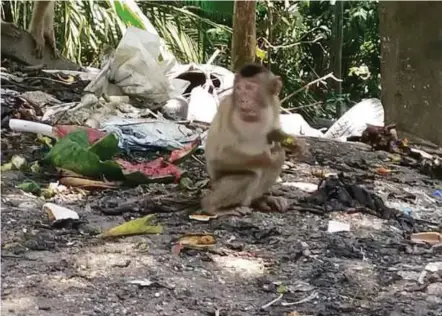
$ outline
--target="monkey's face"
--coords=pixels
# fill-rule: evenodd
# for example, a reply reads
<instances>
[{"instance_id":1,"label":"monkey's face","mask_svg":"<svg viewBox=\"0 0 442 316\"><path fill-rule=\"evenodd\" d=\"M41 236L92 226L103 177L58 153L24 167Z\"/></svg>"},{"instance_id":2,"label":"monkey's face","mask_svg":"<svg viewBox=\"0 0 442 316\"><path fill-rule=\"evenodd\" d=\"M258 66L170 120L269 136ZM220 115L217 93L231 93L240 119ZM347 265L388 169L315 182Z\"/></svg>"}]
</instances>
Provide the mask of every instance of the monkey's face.
<instances>
[{"instance_id":1,"label":"monkey's face","mask_svg":"<svg viewBox=\"0 0 442 316\"><path fill-rule=\"evenodd\" d=\"M267 111L269 104L269 100L265 92L266 90L260 77L244 78L238 77L235 83L234 92L234 99L235 107L241 119L246 122L256 122L260 121Z\"/></svg>"}]
</instances>

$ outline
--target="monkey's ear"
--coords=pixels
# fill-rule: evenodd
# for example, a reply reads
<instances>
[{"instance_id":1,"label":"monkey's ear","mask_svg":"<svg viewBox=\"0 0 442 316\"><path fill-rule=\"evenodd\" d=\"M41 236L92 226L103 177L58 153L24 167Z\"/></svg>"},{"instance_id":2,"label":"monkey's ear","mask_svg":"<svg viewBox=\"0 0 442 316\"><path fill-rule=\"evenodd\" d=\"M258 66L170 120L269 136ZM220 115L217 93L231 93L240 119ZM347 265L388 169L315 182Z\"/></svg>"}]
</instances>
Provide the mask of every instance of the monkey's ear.
<instances>
[{"instance_id":1,"label":"monkey's ear","mask_svg":"<svg viewBox=\"0 0 442 316\"><path fill-rule=\"evenodd\" d=\"M277 97L280 93L282 88L282 81L280 76L275 76L275 77L271 79L270 86L270 91L272 95L276 95Z\"/></svg>"}]
</instances>

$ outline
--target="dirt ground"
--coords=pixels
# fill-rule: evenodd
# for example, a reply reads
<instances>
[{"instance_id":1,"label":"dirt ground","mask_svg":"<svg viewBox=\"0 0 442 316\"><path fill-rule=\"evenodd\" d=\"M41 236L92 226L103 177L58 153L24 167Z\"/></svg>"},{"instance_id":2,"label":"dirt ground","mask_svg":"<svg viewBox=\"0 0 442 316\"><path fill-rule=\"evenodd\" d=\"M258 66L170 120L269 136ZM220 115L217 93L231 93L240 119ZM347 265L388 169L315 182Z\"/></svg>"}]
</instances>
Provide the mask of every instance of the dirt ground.
<instances>
[{"instance_id":1,"label":"dirt ground","mask_svg":"<svg viewBox=\"0 0 442 316\"><path fill-rule=\"evenodd\" d=\"M431 194L442 187L442 182L420 173L416 169L387 162L388 153L368 151L364 146L309 139L312 158L308 163L288 162L279 184L275 185L273 193L290 199L293 207L286 213L255 213L249 216L224 218L201 222L189 219L187 210L196 208L201 192L183 189L174 184L141 186L136 188L86 193L75 189L54 198L53 202L66 206L79 213L82 222L79 226L55 228L49 225L47 216L42 209L43 201L14 187L28 178L43 183L56 182L54 175L33 175L16 171L2 172L1 220L2 268L1 272L2 315L44 316L69 315L282 315L371 315L376 316L389 315L442 315L442 270L423 273L428 263L442 262L442 247L412 244L408 237L412 231L441 230L442 201ZM387 200L409 206L416 221L406 225L395 217L383 218L364 212L324 211L324 207L309 207L305 199L311 194L283 184L289 182L306 182L318 184L320 180L313 175L317 170L340 172ZM157 213L155 220L165 228L163 234L137 236L106 240L96 237L100 230L152 212ZM33 135L21 135L2 128L2 164L17 152L31 160L38 156L39 147ZM187 249L178 254L171 253L174 241L184 233L213 233L217 241L214 249L204 250ZM183 164L195 183L207 178L204 167L192 159ZM117 215L103 214L116 204L128 201L144 201L139 207ZM351 224L350 232L327 233L327 224L332 219ZM378 175L373 171L380 166L395 168L395 172L386 176Z\"/></svg>"}]
</instances>

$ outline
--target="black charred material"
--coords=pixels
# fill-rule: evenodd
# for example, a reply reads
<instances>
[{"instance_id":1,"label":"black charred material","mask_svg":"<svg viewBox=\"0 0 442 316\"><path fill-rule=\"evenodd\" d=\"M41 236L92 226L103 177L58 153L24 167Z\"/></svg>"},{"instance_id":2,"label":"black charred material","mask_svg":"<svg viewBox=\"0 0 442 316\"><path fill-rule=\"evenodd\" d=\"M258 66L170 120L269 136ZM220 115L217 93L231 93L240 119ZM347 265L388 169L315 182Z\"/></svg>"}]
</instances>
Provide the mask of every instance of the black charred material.
<instances>
[{"instance_id":1,"label":"black charred material","mask_svg":"<svg viewBox=\"0 0 442 316\"><path fill-rule=\"evenodd\" d=\"M414 219L400 211L386 206L380 197L357 184L352 182L350 179L345 177L342 172L336 177L332 176L320 182L318 190L310 196L306 198L306 202L317 205L321 205L325 210L330 212L335 211L364 212L387 220L396 219L405 232L416 232L415 223Z\"/></svg>"}]
</instances>

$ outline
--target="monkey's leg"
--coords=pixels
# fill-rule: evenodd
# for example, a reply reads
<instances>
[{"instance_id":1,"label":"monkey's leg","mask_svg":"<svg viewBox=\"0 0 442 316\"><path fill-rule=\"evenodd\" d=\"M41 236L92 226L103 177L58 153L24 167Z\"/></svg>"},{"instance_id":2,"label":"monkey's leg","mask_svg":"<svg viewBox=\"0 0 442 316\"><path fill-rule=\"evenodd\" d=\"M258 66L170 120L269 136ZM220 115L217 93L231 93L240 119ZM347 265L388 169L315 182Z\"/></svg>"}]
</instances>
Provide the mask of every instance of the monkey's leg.
<instances>
[{"instance_id":1,"label":"monkey's leg","mask_svg":"<svg viewBox=\"0 0 442 316\"><path fill-rule=\"evenodd\" d=\"M288 200L283 197L277 197L268 195L267 193L271 186L275 184L277 179L280 175L285 158L285 153L283 149L279 149L277 153L277 167L263 170L262 179L261 179L259 187L254 196L254 199L252 203L253 206L262 211L270 211L275 210L279 212L285 211L289 207Z\"/></svg>"},{"instance_id":2,"label":"monkey's leg","mask_svg":"<svg viewBox=\"0 0 442 316\"><path fill-rule=\"evenodd\" d=\"M259 178L257 174L252 172L248 173L231 175L225 175L217 180L213 186L214 190L202 199L202 206L206 211L207 213L220 216L232 215L239 216L249 214L253 211L250 207L252 197L259 184Z\"/></svg>"},{"instance_id":3,"label":"monkey's leg","mask_svg":"<svg viewBox=\"0 0 442 316\"><path fill-rule=\"evenodd\" d=\"M20 34L20 28L13 23L1 21L1 33L2 35L6 35L14 38L18 38Z\"/></svg>"},{"instance_id":4,"label":"monkey's leg","mask_svg":"<svg viewBox=\"0 0 442 316\"><path fill-rule=\"evenodd\" d=\"M55 1L50 1L50 4L48 5L44 19L44 28L43 33L46 43L48 43L52 51L52 56L54 59L59 57L59 53L57 49L56 44L54 26L54 17Z\"/></svg>"},{"instance_id":5,"label":"monkey's leg","mask_svg":"<svg viewBox=\"0 0 442 316\"><path fill-rule=\"evenodd\" d=\"M45 37L44 35L46 15L48 7L50 6L52 1L34 1L34 5L32 15L32 17L28 31L32 36L35 42L35 54L37 58L42 58L43 51L45 46Z\"/></svg>"}]
</instances>

